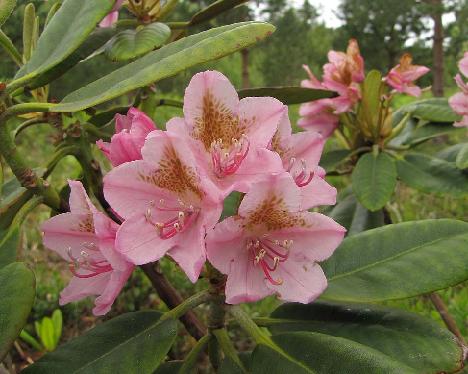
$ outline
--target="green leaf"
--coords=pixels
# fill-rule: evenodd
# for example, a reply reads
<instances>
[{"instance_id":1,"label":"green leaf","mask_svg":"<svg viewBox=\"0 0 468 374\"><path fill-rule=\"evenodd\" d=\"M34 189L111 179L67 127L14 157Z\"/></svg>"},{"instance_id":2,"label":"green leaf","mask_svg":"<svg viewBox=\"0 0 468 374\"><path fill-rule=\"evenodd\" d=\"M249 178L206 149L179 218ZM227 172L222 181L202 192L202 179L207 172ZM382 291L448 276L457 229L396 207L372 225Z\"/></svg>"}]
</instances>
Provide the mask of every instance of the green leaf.
<instances>
[{"instance_id":1,"label":"green leaf","mask_svg":"<svg viewBox=\"0 0 468 374\"><path fill-rule=\"evenodd\" d=\"M55 349L55 343L54 326L52 320L48 317L43 317L40 324L39 331L39 336L43 345L46 349L46 350L51 351Z\"/></svg>"},{"instance_id":2,"label":"green leaf","mask_svg":"<svg viewBox=\"0 0 468 374\"><path fill-rule=\"evenodd\" d=\"M10 89L23 85L61 63L77 49L111 9L116 0L101 0L97 2L94 0L65 0L60 8L51 20L46 28L39 38L37 46L30 60L17 74L14 81L9 85Z\"/></svg>"},{"instance_id":3,"label":"green leaf","mask_svg":"<svg viewBox=\"0 0 468 374\"><path fill-rule=\"evenodd\" d=\"M266 319L266 325L274 334L286 332L303 331L309 331L348 339L379 351L385 355L421 373L429 373L452 372L458 370L463 352L453 335L447 330L434 321L421 317L416 314L375 305L363 304L345 304L317 301L308 305L292 303L283 304L272 313L272 319Z\"/></svg>"},{"instance_id":4,"label":"green leaf","mask_svg":"<svg viewBox=\"0 0 468 374\"><path fill-rule=\"evenodd\" d=\"M18 180L14 177L5 182L2 188L2 192L0 195L0 230L8 228L17 212L32 195L26 188L22 187Z\"/></svg>"},{"instance_id":5,"label":"green leaf","mask_svg":"<svg viewBox=\"0 0 468 374\"><path fill-rule=\"evenodd\" d=\"M230 216L237 215L238 208L242 199L244 194L240 193L240 192L235 191L231 193L225 198L224 203L222 214L220 220Z\"/></svg>"},{"instance_id":6,"label":"green leaf","mask_svg":"<svg viewBox=\"0 0 468 374\"><path fill-rule=\"evenodd\" d=\"M126 30L122 31L112 38L112 39L107 45L105 51L107 57L113 61L126 61L134 59L143 55L163 45L167 41L171 34L171 30L166 24L160 23L153 23L134 30Z\"/></svg>"},{"instance_id":7,"label":"green leaf","mask_svg":"<svg viewBox=\"0 0 468 374\"><path fill-rule=\"evenodd\" d=\"M37 28L36 21L36 14L35 7L33 3L28 3L24 9L23 24L23 35L22 33L23 41L23 62L26 62L30 60L34 48L34 37L36 26Z\"/></svg>"},{"instance_id":8,"label":"green leaf","mask_svg":"<svg viewBox=\"0 0 468 374\"><path fill-rule=\"evenodd\" d=\"M122 315L100 325L80 336L57 348L54 352L47 354L23 371L25 373L108 373L152 373L164 359L175 339L177 334L177 324L175 320L169 319L159 322L161 314L154 311L142 311Z\"/></svg>"},{"instance_id":9,"label":"green leaf","mask_svg":"<svg viewBox=\"0 0 468 374\"><path fill-rule=\"evenodd\" d=\"M249 0L218 0L208 6L195 14L190 21L190 25L195 25L209 20L224 12L233 8L248 1Z\"/></svg>"},{"instance_id":10,"label":"green leaf","mask_svg":"<svg viewBox=\"0 0 468 374\"><path fill-rule=\"evenodd\" d=\"M337 167L347 159L351 152L351 151L343 149L338 149L340 150L335 150L327 152L323 154L320 160L320 166L324 168L327 172L335 171Z\"/></svg>"},{"instance_id":11,"label":"green leaf","mask_svg":"<svg viewBox=\"0 0 468 374\"><path fill-rule=\"evenodd\" d=\"M305 332L295 332L275 335L271 338L286 354L280 355L277 350L261 344L257 346L252 355L252 373L258 374L287 373L310 373L329 374L358 373L391 373L400 374L417 372L408 367L374 349L347 339L317 333Z\"/></svg>"},{"instance_id":12,"label":"green leaf","mask_svg":"<svg viewBox=\"0 0 468 374\"><path fill-rule=\"evenodd\" d=\"M406 298L431 292L453 286L468 279L468 223L449 219L425 220L389 225L374 229L346 238L330 258L321 264L330 284L321 298L331 300L357 302L371 302Z\"/></svg>"},{"instance_id":13,"label":"green leaf","mask_svg":"<svg viewBox=\"0 0 468 374\"><path fill-rule=\"evenodd\" d=\"M295 86L287 86L285 87L264 87L241 89L238 92L240 98L251 97L257 97L270 96L275 98L288 105L303 103L325 98L333 97L333 92L329 91L313 89Z\"/></svg>"},{"instance_id":14,"label":"green leaf","mask_svg":"<svg viewBox=\"0 0 468 374\"><path fill-rule=\"evenodd\" d=\"M26 322L34 301L35 293L35 277L31 270L23 263L12 263L0 269L0 332L0 362L5 357L14 341L19 335Z\"/></svg>"},{"instance_id":15,"label":"green leaf","mask_svg":"<svg viewBox=\"0 0 468 374\"><path fill-rule=\"evenodd\" d=\"M63 322L62 313L60 309L56 309L53 313L52 316L52 320L54 327L54 332L55 348L60 340L62 333L62 328Z\"/></svg>"},{"instance_id":16,"label":"green leaf","mask_svg":"<svg viewBox=\"0 0 468 374\"><path fill-rule=\"evenodd\" d=\"M0 0L0 28L10 16L12 13L16 5L16 0Z\"/></svg>"},{"instance_id":17,"label":"green leaf","mask_svg":"<svg viewBox=\"0 0 468 374\"><path fill-rule=\"evenodd\" d=\"M364 231L382 226L384 225L384 216L382 210L372 212L363 207L357 200L353 194L346 196L343 200L338 202L328 215L347 229L346 236L351 236Z\"/></svg>"},{"instance_id":18,"label":"green leaf","mask_svg":"<svg viewBox=\"0 0 468 374\"><path fill-rule=\"evenodd\" d=\"M418 126L414 128L402 144L406 145L416 145L424 142L438 136L452 134L450 133L460 132L464 131L455 127L450 123L442 123L430 122Z\"/></svg>"},{"instance_id":19,"label":"green leaf","mask_svg":"<svg viewBox=\"0 0 468 374\"><path fill-rule=\"evenodd\" d=\"M457 168L455 164L425 154L417 153L409 153L402 159L397 160L398 177L406 184L411 187L424 192L437 194L441 195L446 194L450 194L456 196L463 196L468 194L468 175L461 170Z\"/></svg>"},{"instance_id":20,"label":"green leaf","mask_svg":"<svg viewBox=\"0 0 468 374\"><path fill-rule=\"evenodd\" d=\"M458 153L456 159L456 164L457 168L462 170L468 168L468 143L465 143Z\"/></svg>"},{"instance_id":21,"label":"green leaf","mask_svg":"<svg viewBox=\"0 0 468 374\"><path fill-rule=\"evenodd\" d=\"M360 158L352 174L352 182L353 190L358 200L363 206L371 211L376 211L382 208L390 199L395 189L397 178L397 172L394 160L385 153L376 154L373 152L364 155Z\"/></svg>"},{"instance_id":22,"label":"green leaf","mask_svg":"<svg viewBox=\"0 0 468 374\"><path fill-rule=\"evenodd\" d=\"M377 129L380 110L381 102L381 98L382 76L380 72L376 70L371 70L367 75L363 83L362 90L362 99L358 117L362 122L366 123L369 129Z\"/></svg>"},{"instance_id":23,"label":"green leaf","mask_svg":"<svg viewBox=\"0 0 468 374\"><path fill-rule=\"evenodd\" d=\"M263 22L244 22L216 28L178 40L148 54L141 58L118 69L98 80L66 96L60 104L53 106L52 111L63 112L75 112L105 102L133 90L174 75L192 66L220 58L252 44L271 34L274 30L274 26Z\"/></svg>"},{"instance_id":24,"label":"green leaf","mask_svg":"<svg viewBox=\"0 0 468 374\"><path fill-rule=\"evenodd\" d=\"M161 364L153 373L154 374L173 374L178 373L179 369L183 366L183 361L169 361Z\"/></svg>"},{"instance_id":25,"label":"green leaf","mask_svg":"<svg viewBox=\"0 0 468 374\"><path fill-rule=\"evenodd\" d=\"M444 160L448 162L452 162L454 163L456 162L456 158L459 152L466 143L460 143L448 147L438 152L435 156L436 158Z\"/></svg>"},{"instance_id":26,"label":"green leaf","mask_svg":"<svg viewBox=\"0 0 468 374\"><path fill-rule=\"evenodd\" d=\"M448 103L448 98L430 98L432 99L427 99L413 102L409 104L402 106L398 111L412 114L412 116L429 121L434 122L448 122L452 123L460 119L460 116L455 113L451 108Z\"/></svg>"},{"instance_id":27,"label":"green leaf","mask_svg":"<svg viewBox=\"0 0 468 374\"><path fill-rule=\"evenodd\" d=\"M20 241L20 229L19 225L15 225L5 230L0 230L0 269L16 261L17 255L17 251Z\"/></svg>"}]
</instances>

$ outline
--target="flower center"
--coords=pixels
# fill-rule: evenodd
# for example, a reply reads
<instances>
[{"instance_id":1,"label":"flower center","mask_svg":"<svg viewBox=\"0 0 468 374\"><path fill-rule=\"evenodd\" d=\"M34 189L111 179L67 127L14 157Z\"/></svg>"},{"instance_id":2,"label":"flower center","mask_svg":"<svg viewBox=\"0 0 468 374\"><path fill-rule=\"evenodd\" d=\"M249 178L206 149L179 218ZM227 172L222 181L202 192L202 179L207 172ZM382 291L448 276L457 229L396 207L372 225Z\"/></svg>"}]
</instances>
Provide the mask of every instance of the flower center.
<instances>
[{"instance_id":1,"label":"flower center","mask_svg":"<svg viewBox=\"0 0 468 374\"><path fill-rule=\"evenodd\" d=\"M259 266L262 270L267 280L274 285L281 285L284 281L280 278L274 279L271 273L275 271L281 263L286 261L289 256L289 252L293 242L292 240L283 240L282 242L278 240L273 240L263 236L262 239L258 238L255 238L248 241L246 247L248 251L252 254L253 262L254 266Z\"/></svg>"},{"instance_id":2,"label":"flower center","mask_svg":"<svg viewBox=\"0 0 468 374\"><path fill-rule=\"evenodd\" d=\"M303 187L309 184L312 180L314 176L314 172L308 170L306 161L303 159L300 160L300 165L298 165L298 161L296 158L292 157L288 166L287 171L291 173L298 187ZM293 169L295 170L293 173Z\"/></svg>"},{"instance_id":3,"label":"flower center","mask_svg":"<svg viewBox=\"0 0 468 374\"><path fill-rule=\"evenodd\" d=\"M104 259L100 260L93 259L92 252L99 252L98 247L95 243L91 242L83 242L82 245L85 249L81 250L79 257L73 256L70 246L67 251L67 252L70 259L69 268L73 275L79 278L91 278L100 274L108 272L113 270L112 266L110 265L108 261Z\"/></svg>"},{"instance_id":4,"label":"flower center","mask_svg":"<svg viewBox=\"0 0 468 374\"><path fill-rule=\"evenodd\" d=\"M250 147L250 143L247 137L244 134L238 139L233 138L231 146L225 147L223 145L223 140L219 139L212 142L211 147L211 154L214 173L218 178L222 178L234 174L238 169L249 152Z\"/></svg>"},{"instance_id":5,"label":"flower center","mask_svg":"<svg viewBox=\"0 0 468 374\"><path fill-rule=\"evenodd\" d=\"M164 199L160 199L158 205L153 201L150 202L150 206L145 213L145 217L148 222L155 227L158 232L161 239L169 239L181 232L185 231L196 219L199 213L199 209L195 208L193 205L189 205L180 199L177 200L177 203L168 204ZM161 212L173 213L175 215L163 222L159 221L154 221L152 215L152 210L153 208Z\"/></svg>"}]
</instances>

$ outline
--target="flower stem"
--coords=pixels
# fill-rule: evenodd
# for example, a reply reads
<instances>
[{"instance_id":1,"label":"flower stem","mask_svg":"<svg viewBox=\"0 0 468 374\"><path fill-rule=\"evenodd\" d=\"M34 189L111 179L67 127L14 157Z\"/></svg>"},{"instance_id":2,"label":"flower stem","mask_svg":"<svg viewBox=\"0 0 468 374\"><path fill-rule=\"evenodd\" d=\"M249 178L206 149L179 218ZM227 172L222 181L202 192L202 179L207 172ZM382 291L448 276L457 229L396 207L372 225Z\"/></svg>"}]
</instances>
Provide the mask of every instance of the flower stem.
<instances>
[{"instance_id":1,"label":"flower stem","mask_svg":"<svg viewBox=\"0 0 468 374\"><path fill-rule=\"evenodd\" d=\"M188 312L190 310L210 300L211 296L208 290L204 290L194 295L193 295L177 306L164 314L161 318L161 320L164 320L172 318L174 319L178 319Z\"/></svg>"},{"instance_id":2,"label":"flower stem","mask_svg":"<svg viewBox=\"0 0 468 374\"><path fill-rule=\"evenodd\" d=\"M200 355L206 348L208 344L209 339L209 335L205 335L197 342L185 359L183 364L181 368L179 369L178 374L188 374L193 372L195 366L198 359Z\"/></svg>"},{"instance_id":3,"label":"flower stem","mask_svg":"<svg viewBox=\"0 0 468 374\"><path fill-rule=\"evenodd\" d=\"M222 329L213 330L212 333L215 336L218 343L225 355L231 359L238 367L242 369L243 372L246 372L245 368L239 357L235 348L230 338L226 329L222 327Z\"/></svg>"},{"instance_id":4,"label":"flower stem","mask_svg":"<svg viewBox=\"0 0 468 374\"><path fill-rule=\"evenodd\" d=\"M459 329L453 317L449 312L447 307L442 299L438 293L434 292L429 294L429 298L445 324L448 330L452 332L457 338L462 345L466 345L464 338Z\"/></svg>"}]
</instances>

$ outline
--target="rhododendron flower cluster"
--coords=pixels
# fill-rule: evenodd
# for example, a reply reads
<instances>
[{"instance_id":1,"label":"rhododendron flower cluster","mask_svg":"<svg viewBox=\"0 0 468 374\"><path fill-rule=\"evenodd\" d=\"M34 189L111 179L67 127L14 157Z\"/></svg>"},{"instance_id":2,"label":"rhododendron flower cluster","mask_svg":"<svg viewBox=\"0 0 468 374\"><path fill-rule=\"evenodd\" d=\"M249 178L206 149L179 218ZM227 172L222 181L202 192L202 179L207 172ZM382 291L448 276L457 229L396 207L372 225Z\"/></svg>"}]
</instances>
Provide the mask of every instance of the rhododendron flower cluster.
<instances>
[{"instance_id":1,"label":"rhododendron flower cluster","mask_svg":"<svg viewBox=\"0 0 468 374\"><path fill-rule=\"evenodd\" d=\"M330 136L338 126L340 121L340 114L352 112L357 112L356 107L362 99L362 84L365 78L364 63L356 40L350 39L346 53L334 51L328 53L328 63L323 66L323 81L318 80L308 66L303 66L310 78L301 82L303 87L333 91L338 96L331 98L325 98L301 105L299 113L302 117L297 124L305 129L319 132L326 137ZM430 70L426 67L412 64L412 58L410 54L404 54L397 65L382 79L394 92L419 97L422 91L414 82ZM393 96L387 95L388 101Z\"/></svg>"},{"instance_id":2,"label":"rhododendron flower cluster","mask_svg":"<svg viewBox=\"0 0 468 374\"><path fill-rule=\"evenodd\" d=\"M61 304L97 294L95 314L105 314L135 266L157 261L167 255L176 262L192 282L197 281L207 259L222 273L227 275L226 303L250 302L274 293L285 300L309 303L325 289L327 281L318 263L331 255L343 238L345 229L326 216L306 211L311 207L336 203L336 190L324 180L325 171L318 166L325 139L317 132L292 133L286 106L272 97L250 97L239 100L237 92L225 76L215 70L195 74L185 91L183 117L169 120L166 131L158 130L150 118L135 108L130 109L126 116L116 115L116 132L109 143L98 140L97 144L114 167L104 178L104 196L120 222L115 222L96 209L79 182L71 182L70 212L52 218L44 224L44 243L68 261L73 278L62 294ZM245 194L236 214L220 222L224 199L235 190ZM353 52L354 65L362 67L362 60ZM329 74L356 74L352 68ZM358 95L358 87L351 86L349 97Z\"/></svg>"},{"instance_id":3,"label":"rhododendron flower cluster","mask_svg":"<svg viewBox=\"0 0 468 374\"><path fill-rule=\"evenodd\" d=\"M468 83L464 82L464 80L460 74L456 74L455 80L457 84L461 91L452 96L449 100L449 104L456 113L462 116L462 119L459 121L454 123L454 126L459 127L468 127ZM468 52L464 52L464 57L460 60L458 65L461 72L465 78L468 78Z\"/></svg>"}]
</instances>

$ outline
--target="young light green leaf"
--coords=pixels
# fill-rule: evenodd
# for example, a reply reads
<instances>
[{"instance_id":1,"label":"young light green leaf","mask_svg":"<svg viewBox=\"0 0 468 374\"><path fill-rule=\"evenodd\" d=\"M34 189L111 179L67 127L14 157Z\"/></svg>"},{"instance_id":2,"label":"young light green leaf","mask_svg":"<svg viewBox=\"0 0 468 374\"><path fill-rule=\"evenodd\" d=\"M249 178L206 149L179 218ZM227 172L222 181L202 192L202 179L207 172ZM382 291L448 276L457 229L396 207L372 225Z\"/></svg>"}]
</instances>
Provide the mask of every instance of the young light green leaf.
<instances>
[{"instance_id":1,"label":"young light green leaf","mask_svg":"<svg viewBox=\"0 0 468 374\"><path fill-rule=\"evenodd\" d=\"M354 193L361 204L366 208L373 212L382 208L390 199L396 186L397 178L397 172L394 160L390 156L385 153L380 153L376 155L372 152L361 156L352 174L352 184Z\"/></svg>"},{"instance_id":2,"label":"young light green leaf","mask_svg":"<svg viewBox=\"0 0 468 374\"><path fill-rule=\"evenodd\" d=\"M24 9L23 26L23 62L26 63L31 57L33 49L34 44L33 39L36 32L36 16L35 7L33 3L28 3Z\"/></svg>"},{"instance_id":3,"label":"young light green leaf","mask_svg":"<svg viewBox=\"0 0 468 374\"><path fill-rule=\"evenodd\" d=\"M362 98L360 109L358 116L359 120L366 124L369 129L377 129L378 121L380 113L381 99L382 76L380 72L376 70L371 70L367 75L363 83Z\"/></svg>"},{"instance_id":4,"label":"young light green leaf","mask_svg":"<svg viewBox=\"0 0 468 374\"><path fill-rule=\"evenodd\" d=\"M25 264L16 262L8 265L0 269L0 325L1 329L0 340L0 362L5 357L14 341L19 335L26 322L34 301L35 293L35 278L33 273Z\"/></svg>"},{"instance_id":5,"label":"young light green leaf","mask_svg":"<svg viewBox=\"0 0 468 374\"><path fill-rule=\"evenodd\" d=\"M143 55L163 45L167 41L171 34L170 28L165 24L156 22L142 27L135 30L126 30L122 31L112 38L106 46L105 53L108 58L113 61L126 61L134 59Z\"/></svg>"},{"instance_id":6,"label":"young light green leaf","mask_svg":"<svg viewBox=\"0 0 468 374\"><path fill-rule=\"evenodd\" d=\"M355 302L371 302L412 297L453 286L468 279L468 223L449 219L439 219L408 222L389 225L374 229L346 238L330 258L321 264L328 279L328 287L322 296L322 299Z\"/></svg>"},{"instance_id":7,"label":"young light green leaf","mask_svg":"<svg viewBox=\"0 0 468 374\"><path fill-rule=\"evenodd\" d=\"M286 332L303 331L314 332L347 339L369 347L376 350L393 359L422 373L454 372L460 369L463 350L451 333L436 322L405 311L375 305L363 304L348 304L317 301L308 305L289 303L283 304L273 312L270 319L266 319L266 326L275 334Z\"/></svg>"},{"instance_id":8,"label":"young light green leaf","mask_svg":"<svg viewBox=\"0 0 468 374\"><path fill-rule=\"evenodd\" d=\"M63 325L62 313L60 309L56 309L53 313L52 316L52 320L54 327L54 332L55 346L57 346L57 345L60 340L62 333L62 323Z\"/></svg>"},{"instance_id":9,"label":"young light green leaf","mask_svg":"<svg viewBox=\"0 0 468 374\"><path fill-rule=\"evenodd\" d=\"M274 30L274 26L263 22L244 22L216 28L184 38L165 46L158 50L149 53L143 57L116 70L100 79L66 96L61 103L51 108L52 111L63 112L70 112L82 110L101 103L108 101L133 90L174 75L192 66L220 58L252 44L270 35Z\"/></svg>"},{"instance_id":10,"label":"young light green leaf","mask_svg":"<svg viewBox=\"0 0 468 374\"><path fill-rule=\"evenodd\" d=\"M177 321L170 319L159 321L161 313L153 311L142 311L121 315L107 322L101 324L91 330L61 346L53 352L47 354L23 371L25 374L34 373L93 373L97 374L112 373L151 373L160 365L175 340L177 333Z\"/></svg>"},{"instance_id":11,"label":"young light green leaf","mask_svg":"<svg viewBox=\"0 0 468 374\"><path fill-rule=\"evenodd\" d=\"M458 153L456 159L456 164L457 168L463 170L468 168L468 143L465 143Z\"/></svg>"},{"instance_id":12,"label":"young light green leaf","mask_svg":"<svg viewBox=\"0 0 468 374\"><path fill-rule=\"evenodd\" d=\"M441 195L446 194L450 194L454 196L466 196L468 193L468 175L456 167L455 163L448 162L422 153L409 153L402 159L397 160L398 177L406 184L411 187L424 192L437 194Z\"/></svg>"},{"instance_id":13,"label":"young light green leaf","mask_svg":"<svg viewBox=\"0 0 468 374\"><path fill-rule=\"evenodd\" d=\"M54 326L52 321L51 318L47 317L43 317L39 325L39 334L38 334L44 347L45 347L47 351L53 351L55 348L55 339Z\"/></svg>"},{"instance_id":14,"label":"young light green leaf","mask_svg":"<svg viewBox=\"0 0 468 374\"><path fill-rule=\"evenodd\" d=\"M10 16L12 13L16 5L16 0L0 0L0 28Z\"/></svg>"},{"instance_id":15,"label":"young light green leaf","mask_svg":"<svg viewBox=\"0 0 468 374\"><path fill-rule=\"evenodd\" d=\"M296 86L287 86L283 87L263 87L242 89L238 91L239 98L271 96L281 101L286 105L298 104L312 101L324 98L329 98L334 95L332 91L319 90Z\"/></svg>"}]
</instances>

